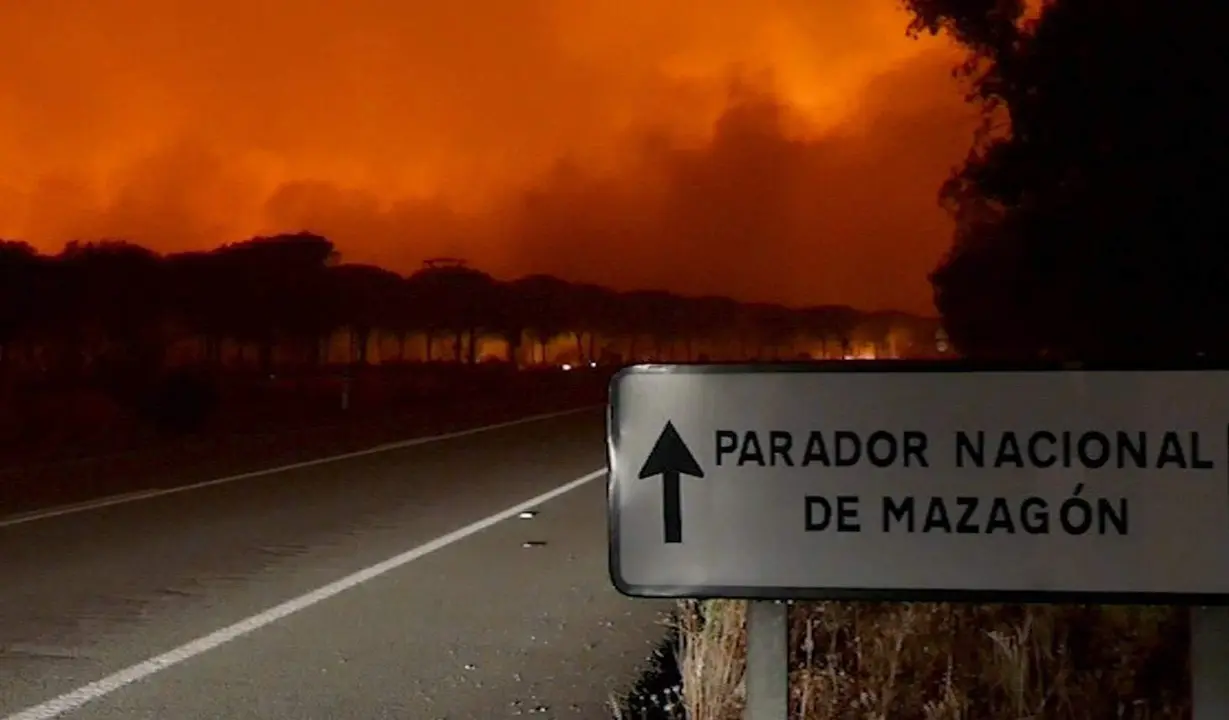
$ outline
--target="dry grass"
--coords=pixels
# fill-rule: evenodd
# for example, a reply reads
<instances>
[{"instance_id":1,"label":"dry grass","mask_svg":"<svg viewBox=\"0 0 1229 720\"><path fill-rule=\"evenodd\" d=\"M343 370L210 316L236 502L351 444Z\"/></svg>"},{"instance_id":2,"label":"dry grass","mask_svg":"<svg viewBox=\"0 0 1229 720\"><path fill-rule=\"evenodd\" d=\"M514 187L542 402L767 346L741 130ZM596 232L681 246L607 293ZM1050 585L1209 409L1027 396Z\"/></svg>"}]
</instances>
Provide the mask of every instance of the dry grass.
<instances>
[{"instance_id":1,"label":"dry grass","mask_svg":"<svg viewBox=\"0 0 1229 720\"><path fill-rule=\"evenodd\" d=\"M800 720L1163 720L1189 717L1186 612L1166 608L917 604L796 603L791 608L791 717ZM686 717L690 720L736 720L741 717L745 638L744 603L736 601L681 602L679 652Z\"/></svg>"}]
</instances>

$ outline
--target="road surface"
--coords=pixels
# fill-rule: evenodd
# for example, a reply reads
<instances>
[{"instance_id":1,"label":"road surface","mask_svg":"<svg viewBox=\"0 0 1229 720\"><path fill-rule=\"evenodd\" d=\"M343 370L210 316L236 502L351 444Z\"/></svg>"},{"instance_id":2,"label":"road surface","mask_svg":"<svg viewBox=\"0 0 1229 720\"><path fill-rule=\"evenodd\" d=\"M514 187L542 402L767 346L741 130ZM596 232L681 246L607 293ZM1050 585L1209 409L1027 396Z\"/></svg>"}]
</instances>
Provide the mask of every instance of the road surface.
<instances>
[{"instance_id":1,"label":"road surface","mask_svg":"<svg viewBox=\"0 0 1229 720\"><path fill-rule=\"evenodd\" d=\"M626 687L662 632L663 604L625 599L611 589L606 570L603 419L598 409L462 435L62 514L0 519L0 719L41 720L54 717L93 718L362 719L607 718L610 693Z\"/></svg>"}]
</instances>

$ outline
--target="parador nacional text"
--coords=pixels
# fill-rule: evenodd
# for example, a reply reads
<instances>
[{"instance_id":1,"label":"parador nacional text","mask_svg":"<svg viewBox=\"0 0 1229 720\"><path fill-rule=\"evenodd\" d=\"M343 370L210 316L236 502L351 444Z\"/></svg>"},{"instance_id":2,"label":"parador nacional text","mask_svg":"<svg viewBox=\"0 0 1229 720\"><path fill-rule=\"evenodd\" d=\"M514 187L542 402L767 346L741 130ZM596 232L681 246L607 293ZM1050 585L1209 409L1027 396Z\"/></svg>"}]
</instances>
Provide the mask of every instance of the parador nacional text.
<instances>
[{"instance_id":1,"label":"parador nacional text","mask_svg":"<svg viewBox=\"0 0 1229 720\"><path fill-rule=\"evenodd\" d=\"M1199 431L1183 430L1147 431L1125 429L1101 430L1038 429L1029 431L970 429L941 433L918 430L876 430L868 432L845 430L745 430L719 429L714 432L715 461L718 466L745 467L823 467L928 468L937 460L943 468L995 469L1054 468L1188 470L1210 470L1217 467L1209 449L1226 441L1223 435L1213 439L1202 437Z\"/></svg>"}]
</instances>

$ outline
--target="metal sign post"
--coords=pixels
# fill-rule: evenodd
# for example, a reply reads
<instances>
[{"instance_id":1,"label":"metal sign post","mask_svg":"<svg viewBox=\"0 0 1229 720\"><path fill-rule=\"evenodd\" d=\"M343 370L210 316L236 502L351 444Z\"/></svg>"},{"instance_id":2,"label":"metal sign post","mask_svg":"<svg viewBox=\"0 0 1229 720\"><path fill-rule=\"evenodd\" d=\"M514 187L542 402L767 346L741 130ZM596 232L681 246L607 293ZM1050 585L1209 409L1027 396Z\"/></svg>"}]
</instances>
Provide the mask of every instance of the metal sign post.
<instances>
[{"instance_id":1,"label":"metal sign post","mask_svg":"<svg viewBox=\"0 0 1229 720\"><path fill-rule=\"evenodd\" d=\"M1222 720L1229 717L1229 609L1218 607L1197 607L1191 609L1191 642L1192 720Z\"/></svg>"},{"instance_id":2,"label":"metal sign post","mask_svg":"<svg viewBox=\"0 0 1229 720\"><path fill-rule=\"evenodd\" d=\"M792 366L648 365L624 369L611 383L608 437L611 578L621 593L636 597L753 599L748 618L747 719L782 720L787 710L785 605L765 601L798 599L919 601L1124 603L1193 606L1229 606L1229 369L1075 369L1068 367L978 367L949 363L856 361ZM1196 720L1229 718L1229 610L1196 608L1192 613L1192 670Z\"/></svg>"},{"instance_id":3,"label":"metal sign post","mask_svg":"<svg viewBox=\"0 0 1229 720\"><path fill-rule=\"evenodd\" d=\"M746 700L744 720L785 720L788 716L789 696L788 673L788 606L784 602L753 600L748 603L747 614Z\"/></svg>"}]
</instances>

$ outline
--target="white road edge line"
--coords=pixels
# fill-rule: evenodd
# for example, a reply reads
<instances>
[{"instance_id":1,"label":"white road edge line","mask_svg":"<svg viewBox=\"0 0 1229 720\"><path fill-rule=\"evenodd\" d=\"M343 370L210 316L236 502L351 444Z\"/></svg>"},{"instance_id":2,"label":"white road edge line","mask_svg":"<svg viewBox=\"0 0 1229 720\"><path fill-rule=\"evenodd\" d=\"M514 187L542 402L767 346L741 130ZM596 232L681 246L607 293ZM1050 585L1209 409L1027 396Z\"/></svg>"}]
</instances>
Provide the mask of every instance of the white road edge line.
<instances>
[{"instance_id":1,"label":"white road edge line","mask_svg":"<svg viewBox=\"0 0 1229 720\"><path fill-rule=\"evenodd\" d=\"M607 469L601 468L547 492L372 566L159 655L37 705L8 716L5 720L51 720L153 675L244 636L450 545L606 475Z\"/></svg>"},{"instance_id":2,"label":"white road edge line","mask_svg":"<svg viewBox=\"0 0 1229 720\"><path fill-rule=\"evenodd\" d=\"M0 529L47 519L158 497L201 489L274 474L365 456L463 437L500 429L593 410L602 406L594 405L579 408L527 416L513 420L441 434L414 438L380 445L362 450L238 474L181 486L125 493L94 500L11 516L6 518L0 517Z\"/></svg>"}]
</instances>

